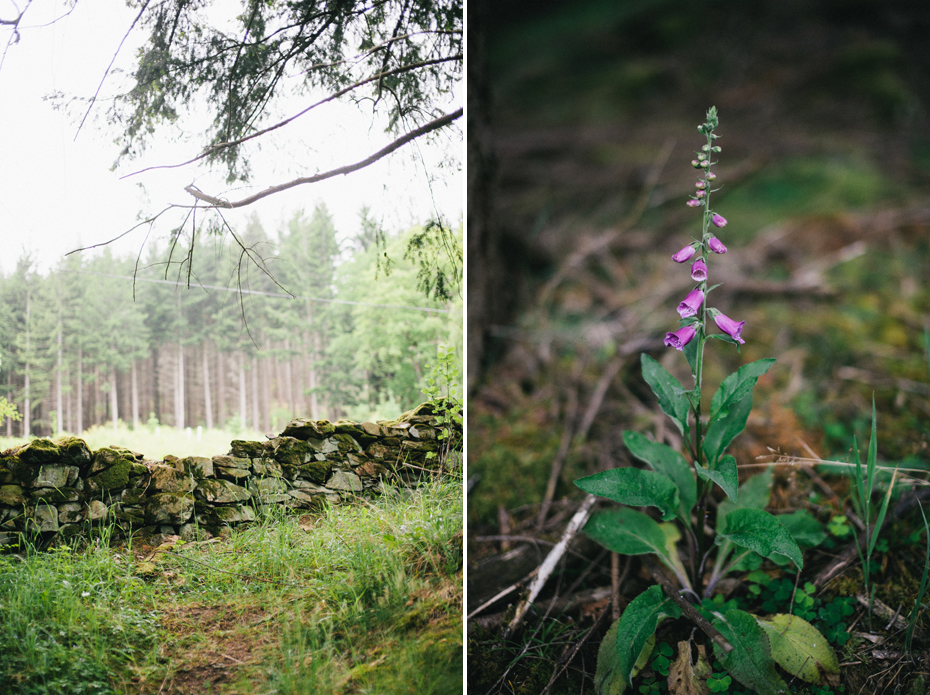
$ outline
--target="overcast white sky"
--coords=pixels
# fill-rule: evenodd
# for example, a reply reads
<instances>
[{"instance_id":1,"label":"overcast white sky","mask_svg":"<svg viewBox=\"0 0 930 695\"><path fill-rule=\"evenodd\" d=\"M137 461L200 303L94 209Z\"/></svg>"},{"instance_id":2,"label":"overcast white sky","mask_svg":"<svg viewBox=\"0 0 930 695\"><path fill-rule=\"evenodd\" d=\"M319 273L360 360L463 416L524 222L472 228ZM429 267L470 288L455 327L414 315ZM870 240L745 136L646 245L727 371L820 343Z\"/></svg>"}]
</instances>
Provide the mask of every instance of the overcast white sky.
<instances>
[{"instance_id":1,"label":"overcast white sky","mask_svg":"<svg viewBox=\"0 0 930 695\"><path fill-rule=\"evenodd\" d=\"M24 250L33 252L43 272L56 265L66 251L112 239L169 203L189 204L193 201L182 189L191 182L208 194L235 200L259 189L361 160L393 139L354 105L328 104L280 130L274 140L260 137L261 149L251 150L254 188L228 190L222 171L212 172L195 166L147 173L121 180L121 176L149 166L182 162L198 154L202 124L186 124L184 131L164 130L141 159L122 163L116 172L110 170L117 156L116 131L105 129L106 101L97 104L91 118L74 140L84 105L75 102L66 110L55 110L46 97L54 92L81 97L92 96L137 11L118 1L79 1L71 14L48 27L38 27L67 12L61 1L34 1L23 22L20 42L8 48L0 73L0 272L9 275ZM357 232L359 208L367 204L388 231L403 230L440 212L455 225L462 221L464 205L464 176L460 166L439 171L435 167L445 153L454 151L461 166L462 140L445 134L445 147L431 146L422 138L360 172L276 194L245 209L224 213L232 224L255 212L271 237L301 207L310 213L318 202L326 203L342 236ZM134 51L144 37L140 31L125 44L115 66L131 70ZM146 231L139 230L112 247L120 255L138 252ZM296 113L323 94L291 100L279 113L282 118ZM16 15L10 0L0 0L0 19ZM123 83L118 75L104 83L103 94L111 94ZM462 89L445 111L462 106ZM429 187L427 171L442 178ZM173 224L155 227L164 236ZM416 150L425 158L426 166L414 159ZM8 34L0 30L4 46ZM456 126L464 129L464 118Z\"/></svg>"}]
</instances>

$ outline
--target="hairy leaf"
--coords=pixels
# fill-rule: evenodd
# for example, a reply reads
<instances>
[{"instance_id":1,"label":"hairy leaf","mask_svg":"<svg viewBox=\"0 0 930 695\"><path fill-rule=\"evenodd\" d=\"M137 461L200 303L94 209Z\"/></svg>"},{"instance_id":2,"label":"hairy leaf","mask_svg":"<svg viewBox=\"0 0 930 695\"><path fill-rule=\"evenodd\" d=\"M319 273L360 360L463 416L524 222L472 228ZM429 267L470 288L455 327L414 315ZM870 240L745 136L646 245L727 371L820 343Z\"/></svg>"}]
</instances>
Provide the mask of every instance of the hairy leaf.
<instances>
[{"instance_id":1,"label":"hairy leaf","mask_svg":"<svg viewBox=\"0 0 930 695\"><path fill-rule=\"evenodd\" d=\"M811 624L797 616L786 614L778 614L765 618L755 618L769 638L772 659L786 671L810 683L826 684L829 679L839 674L839 663L836 655L823 635Z\"/></svg>"},{"instance_id":2,"label":"hairy leaf","mask_svg":"<svg viewBox=\"0 0 930 695\"><path fill-rule=\"evenodd\" d=\"M776 695L787 692L787 687L775 669L775 661L771 658L769 642L764 632L752 615L737 609L731 609L723 616L719 616L713 622L714 627L733 645L733 652L727 653L714 642L714 654L731 675L744 685L755 690L760 695Z\"/></svg>"},{"instance_id":3,"label":"hairy leaf","mask_svg":"<svg viewBox=\"0 0 930 695\"><path fill-rule=\"evenodd\" d=\"M650 471L626 467L612 469L574 481L575 485L586 492L632 506L656 506L660 511L664 521L674 517L679 507L678 489L673 482L663 475Z\"/></svg>"},{"instance_id":4,"label":"hairy leaf","mask_svg":"<svg viewBox=\"0 0 930 695\"><path fill-rule=\"evenodd\" d=\"M736 461L733 456L727 455L720 460L715 470L706 469L700 466L696 466L697 475L704 480L709 480L714 482L720 486L724 491L732 502L737 502L738 476Z\"/></svg>"},{"instance_id":5,"label":"hairy leaf","mask_svg":"<svg viewBox=\"0 0 930 695\"><path fill-rule=\"evenodd\" d=\"M663 556L667 556L666 543L666 535L658 523L646 514L626 507L620 507L594 512L583 529L584 533L609 550L626 555L637 555L653 553Z\"/></svg>"},{"instance_id":6,"label":"hairy leaf","mask_svg":"<svg viewBox=\"0 0 930 695\"><path fill-rule=\"evenodd\" d=\"M744 430L752 405L752 394L751 392L731 406L728 414L723 417L719 417L711 423L704 438L703 447L707 461L713 467L733 440L737 436Z\"/></svg>"},{"instance_id":7,"label":"hairy leaf","mask_svg":"<svg viewBox=\"0 0 930 695\"><path fill-rule=\"evenodd\" d=\"M783 514L777 515L778 520L784 525L801 548L811 548L820 544L827 536L822 524L807 510L797 510L790 514Z\"/></svg>"},{"instance_id":8,"label":"hairy leaf","mask_svg":"<svg viewBox=\"0 0 930 695\"><path fill-rule=\"evenodd\" d=\"M631 431L623 431L623 440L633 456L650 466L655 472L665 475L674 482L679 491L680 511L679 516L690 525L690 512L696 501L696 487L691 468L682 456L676 451L667 445L650 441L642 434Z\"/></svg>"},{"instance_id":9,"label":"hairy leaf","mask_svg":"<svg viewBox=\"0 0 930 695\"><path fill-rule=\"evenodd\" d=\"M763 509L768 505L773 476L772 467L768 466L763 472L748 479L738 488L738 503L734 503L727 500L722 500L718 507L716 529L718 533L723 532L726 528L726 516L736 508L750 508Z\"/></svg>"},{"instance_id":10,"label":"hairy leaf","mask_svg":"<svg viewBox=\"0 0 930 695\"><path fill-rule=\"evenodd\" d=\"M641 357L642 372L645 379L658 399L660 407L675 423L680 433L684 436L690 429L687 421L689 406L687 399L680 394L684 392L680 382L654 359L643 353Z\"/></svg>"},{"instance_id":11,"label":"hairy leaf","mask_svg":"<svg viewBox=\"0 0 930 695\"><path fill-rule=\"evenodd\" d=\"M712 398L711 407L711 423L718 418L727 417L730 410L737 403L750 394L759 376L767 372L776 359L767 358L744 365L724 379L719 388Z\"/></svg>"},{"instance_id":12,"label":"hairy leaf","mask_svg":"<svg viewBox=\"0 0 930 695\"><path fill-rule=\"evenodd\" d=\"M775 516L761 509L736 509L727 515L725 532L718 531L716 542L719 546L725 538L735 544L758 553L766 558L776 553L790 558L800 570L804 564L800 548L786 528Z\"/></svg>"},{"instance_id":13,"label":"hairy leaf","mask_svg":"<svg viewBox=\"0 0 930 695\"><path fill-rule=\"evenodd\" d=\"M663 592L661 586L653 585L633 599L624 611L619 621L615 643L618 655L618 666L626 683L632 686L632 676L635 665L639 660L649 638L654 634L660 620L665 617L678 618L681 611Z\"/></svg>"}]
</instances>

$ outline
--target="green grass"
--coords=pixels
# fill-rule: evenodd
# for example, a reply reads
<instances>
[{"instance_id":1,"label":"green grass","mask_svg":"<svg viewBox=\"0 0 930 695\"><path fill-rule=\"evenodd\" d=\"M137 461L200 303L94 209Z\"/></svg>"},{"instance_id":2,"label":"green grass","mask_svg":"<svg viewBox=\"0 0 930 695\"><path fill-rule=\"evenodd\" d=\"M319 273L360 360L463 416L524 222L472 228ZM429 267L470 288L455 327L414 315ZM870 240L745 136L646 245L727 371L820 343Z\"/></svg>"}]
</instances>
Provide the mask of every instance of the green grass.
<instances>
[{"instance_id":1,"label":"green grass","mask_svg":"<svg viewBox=\"0 0 930 695\"><path fill-rule=\"evenodd\" d=\"M414 490L391 488L382 497L334 506L316 516L287 513L276 507L261 509L258 522L221 540L114 549L103 543L0 557L0 683L22 693L169 693L173 692L250 693L459 693L462 682L462 481L434 480Z\"/></svg>"}]
</instances>

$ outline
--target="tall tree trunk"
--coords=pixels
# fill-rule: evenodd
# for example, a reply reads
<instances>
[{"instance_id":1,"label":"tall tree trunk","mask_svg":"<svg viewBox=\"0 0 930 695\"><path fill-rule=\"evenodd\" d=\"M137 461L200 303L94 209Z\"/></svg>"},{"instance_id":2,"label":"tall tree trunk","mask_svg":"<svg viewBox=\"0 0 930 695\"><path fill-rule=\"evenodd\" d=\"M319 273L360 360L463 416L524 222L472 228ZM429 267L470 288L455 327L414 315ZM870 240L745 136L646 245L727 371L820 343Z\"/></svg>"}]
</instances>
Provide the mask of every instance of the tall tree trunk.
<instances>
[{"instance_id":1,"label":"tall tree trunk","mask_svg":"<svg viewBox=\"0 0 930 695\"><path fill-rule=\"evenodd\" d=\"M182 342L178 341L177 372L176 387L175 410L175 421L177 429L184 430L185 403L184 400L185 396L184 389L184 355Z\"/></svg>"},{"instance_id":2,"label":"tall tree trunk","mask_svg":"<svg viewBox=\"0 0 930 695\"><path fill-rule=\"evenodd\" d=\"M67 410L65 424L65 428L67 432L75 432L72 428L73 422L73 414L72 410L73 400L73 389L69 389L66 407ZM65 380L69 385L70 388L71 381L70 366L66 371Z\"/></svg>"},{"instance_id":3,"label":"tall tree trunk","mask_svg":"<svg viewBox=\"0 0 930 695\"><path fill-rule=\"evenodd\" d=\"M113 430L118 429L118 396L116 375L115 368L111 366L110 369L110 407Z\"/></svg>"},{"instance_id":4,"label":"tall tree trunk","mask_svg":"<svg viewBox=\"0 0 930 695\"><path fill-rule=\"evenodd\" d=\"M134 430L138 430L140 425L139 400L139 391L136 359L133 359L131 366L131 400L133 427Z\"/></svg>"},{"instance_id":5,"label":"tall tree trunk","mask_svg":"<svg viewBox=\"0 0 930 695\"><path fill-rule=\"evenodd\" d=\"M225 428L226 422L225 383L226 381L224 368L223 351L217 350L217 385L216 389L218 404L218 422L217 424L219 428Z\"/></svg>"},{"instance_id":6,"label":"tall tree trunk","mask_svg":"<svg viewBox=\"0 0 930 695\"><path fill-rule=\"evenodd\" d=\"M318 395L318 377L317 362L320 351L320 337L318 332L314 331L312 335L313 347L311 354L312 361L310 370L311 392L311 415L312 419L316 420L320 419L320 399Z\"/></svg>"},{"instance_id":7,"label":"tall tree trunk","mask_svg":"<svg viewBox=\"0 0 930 695\"><path fill-rule=\"evenodd\" d=\"M205 338L203 346L203 377L206 429L213 429L212 405L211 400L209 372L209 360L208 353L209 343Z\"/></svg>"},{"instance_id":8,"label":"tall tree trunk","mask_svg":"<svg viewBox=\"0 0 930 695\"><path fill-rule=\"evenodd\" d=\"M247 412L246 389L245 364L245 355L240 353L239 368L239 402L240 426L243 431L247 428Z\"/></svg>"},{"instance_id":9,"label":"tall tree trunk","mask_svg":"<svg viewBox=\"0 0 930 695\"><path fill-rule=\"evenodd\" d=\"M152 377L153 381L152 388L154 414L159 423L164 422L161 399L160 360L159 361L160 348L156 347L152 352Z\"/></svg>"},{"instance_id":10,"label":"tall tree trunk","mask_svg":"<svg viewBox=\"0 0 930 695\"><path fill-rule=\"evenodd\" d=\"M77 423L75 433L79 436L83 433L84 429L83 422L83 401L82 364L83 352L81 347L78 347L76 386L76 399Z\"/></svg>"},{"instance_id":11,"label":"tall tree trunk","mask_svg":"<svg viewBox=\"0 0 930 695\"><path fill-rule=\"evenodd\" d=\"M56 434L63 430L64 407L63 388L63 357L62 336L61 311L59 305L59 313L57 329L57 348L56 399L57 413L55 425Z\"/></svg>"},{"instance_id":12,"label":"tall tree trunk","mask_svg":"<svg viewBox=\"0 0 930 695\"><path fill-rule=\"evenodd\" d=\"M101 422L102 409L100 406L100 384L99 365L95 365L94 370L93 397L93 421L95 425L100 426Z\"/></svg>"},{"instance_id":13,"label":"tall tree trunk","mask_svg":"<svg viewBox=\"0 0 930 695\"><path fill-rule=\"evenodd\" d=\"M271 431L270 415L272 400L272 379L274 372L270 346L270 342L266 337L265 344L267 357L261 360L263 376L262 380L263 406L261 415L262 425L262 431L267 433Z\"/></svg>"},{"instance_id":14,"label":"tall tree trunk","mask_svg":"<svg viewBox=\"0 0 930 695\"><path fill-rule=\"evenodd\" d=\"M252 362L251 378L252 386L252 417L253 429L257 431L260 429L259 418L259 400L258 373L258 358L253 355Z\"/></svg>"},{"instance_id":15,"label":"tall tree trunk","mask_svg":"<svg viewBox=\"0 0 930 695\"><path fill-rule=\"evenodd\" d=\"M26 314L25 318L26 338L26 353L24 383L24 399L23 430L22 437L29 438L31 431L31 414L30 381L30 318L31 314L30 297L30 292L27 287L26 298Z\"/></svg>"}]
</instances>

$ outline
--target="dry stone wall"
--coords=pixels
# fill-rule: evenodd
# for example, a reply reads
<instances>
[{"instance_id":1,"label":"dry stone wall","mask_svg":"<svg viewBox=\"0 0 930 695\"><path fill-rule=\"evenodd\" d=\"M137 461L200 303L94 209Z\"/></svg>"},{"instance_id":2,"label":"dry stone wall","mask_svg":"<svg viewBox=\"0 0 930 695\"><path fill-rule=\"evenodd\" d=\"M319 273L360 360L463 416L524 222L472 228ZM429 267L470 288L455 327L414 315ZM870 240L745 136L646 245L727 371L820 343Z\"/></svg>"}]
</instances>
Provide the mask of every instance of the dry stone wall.
<instances>
[{"instance_id":1,"label":"dry stone wall","mask_svg":"<svg viewBox=\"0 0 930 695\"><path fill-rule=\"evenodd\" d=\"M383 480L408 481L438 467L441 456L428 456L440 450L439 427L432 405L428 402L392 421L367 422L292 420L279 435L264 442L234 440L227 455L179 458L170 456L161 461L146 460L143 455L118 446L105 447L93 452L81 438L38 439L0 455L0 547L19 548L24 537L42 544L88 534L106 523L118 534L177 534L186 539L201 534L219 534L226 528L254 520L259 505L283 505L290 508L313 510L365 491L380 492ZM461 431L453 433L453 441L461 442Z\"/></svg>"}]
</instances>

